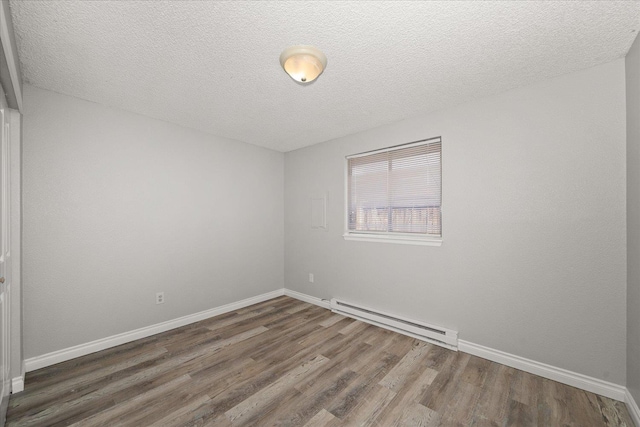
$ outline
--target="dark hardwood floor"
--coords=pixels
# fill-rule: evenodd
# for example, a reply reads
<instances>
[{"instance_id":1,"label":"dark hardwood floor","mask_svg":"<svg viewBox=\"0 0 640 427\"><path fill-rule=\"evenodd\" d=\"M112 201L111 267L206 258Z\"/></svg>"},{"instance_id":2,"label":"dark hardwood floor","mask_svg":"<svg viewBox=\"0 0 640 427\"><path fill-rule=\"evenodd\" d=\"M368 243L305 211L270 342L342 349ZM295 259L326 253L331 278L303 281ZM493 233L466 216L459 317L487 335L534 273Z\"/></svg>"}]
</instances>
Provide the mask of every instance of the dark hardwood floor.
<instances>
[{"instance_id":1,"label":"dark hardwood floor","mask_svg":"<svg viewBox=\"0 0 640 427\"><path fill-rule=\"evenodd\" d=\"M26 374L26 391L11 396L7 426L182 426L450 426L633 426L626 408L622 403L460 352L452 351L332 313L328 310L286 297L281 297L194 324Z\"/></svg>"}]
</instances>

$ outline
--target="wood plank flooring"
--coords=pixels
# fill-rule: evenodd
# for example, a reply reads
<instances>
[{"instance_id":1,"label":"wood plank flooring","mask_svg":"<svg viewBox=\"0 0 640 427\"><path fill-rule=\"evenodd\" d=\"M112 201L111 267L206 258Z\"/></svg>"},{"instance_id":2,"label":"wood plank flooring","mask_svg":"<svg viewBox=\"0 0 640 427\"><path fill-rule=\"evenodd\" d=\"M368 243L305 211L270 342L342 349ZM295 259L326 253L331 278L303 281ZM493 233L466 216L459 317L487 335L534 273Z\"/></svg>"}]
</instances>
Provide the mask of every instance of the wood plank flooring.
<instances>
[{"instance_id":1,"label":"wood plank flooring","mask_svg":"<svg viewBox=\"0 0 640 427\"><path fill-rule=\"evenodd\" d=\"M332 313L328 310L286 297L281 297L177 329L26 374L26 391L11 396L7 422L11 426L322 426L633 426L625 404L463 353L452 351Z\"/></svg>"}]
</instances>

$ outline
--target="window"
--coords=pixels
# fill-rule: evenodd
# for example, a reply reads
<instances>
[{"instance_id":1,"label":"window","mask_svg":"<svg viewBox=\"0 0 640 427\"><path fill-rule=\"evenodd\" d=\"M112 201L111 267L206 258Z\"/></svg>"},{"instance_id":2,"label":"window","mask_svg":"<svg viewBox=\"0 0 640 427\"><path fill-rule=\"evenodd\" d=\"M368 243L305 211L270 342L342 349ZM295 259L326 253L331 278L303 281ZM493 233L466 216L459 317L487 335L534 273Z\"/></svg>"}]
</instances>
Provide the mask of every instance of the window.
<instances>
[{"instance_id":1,"label":"window","mask_svg":"<svg viewBox=\"0 0 640 427\"><path fill-rule=\"evenodd\" d=\"M441 138L434 138L347 157L347 211L345 240L388 241L399 243L441 245Z\"/></svg>"}]
</instances>

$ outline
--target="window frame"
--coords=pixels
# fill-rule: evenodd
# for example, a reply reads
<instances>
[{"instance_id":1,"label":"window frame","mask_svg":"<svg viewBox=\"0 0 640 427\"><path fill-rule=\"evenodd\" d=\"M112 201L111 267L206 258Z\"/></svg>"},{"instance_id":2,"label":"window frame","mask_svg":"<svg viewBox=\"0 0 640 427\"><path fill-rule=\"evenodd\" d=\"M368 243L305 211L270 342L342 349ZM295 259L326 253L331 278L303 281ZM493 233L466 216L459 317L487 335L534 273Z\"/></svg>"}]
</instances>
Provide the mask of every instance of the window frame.
<instances>
[{"instance_id":1,"label":"window frame","mask_svg":"<svg viewBox=\"0 0 640 427\"><path fill-rule=\"evenodd\" d=\"M442 179L442 167L443 163L442 148L442 137L434 137L374 150L354 154L345 156L344 161L344 230L343 239L350 241L379 242L402 244L419 245L430 246L441 246L443 239L442 222L443 202ZM441 222L440 235L432 235L417 233L409 233L382 231L358 231L349 229L349 159L357 157L361 157L380 153L434 143L439 141L441 145L440 150L440 171L441 175L440 190L440 220Z\"/></svg>"}]
</instances>

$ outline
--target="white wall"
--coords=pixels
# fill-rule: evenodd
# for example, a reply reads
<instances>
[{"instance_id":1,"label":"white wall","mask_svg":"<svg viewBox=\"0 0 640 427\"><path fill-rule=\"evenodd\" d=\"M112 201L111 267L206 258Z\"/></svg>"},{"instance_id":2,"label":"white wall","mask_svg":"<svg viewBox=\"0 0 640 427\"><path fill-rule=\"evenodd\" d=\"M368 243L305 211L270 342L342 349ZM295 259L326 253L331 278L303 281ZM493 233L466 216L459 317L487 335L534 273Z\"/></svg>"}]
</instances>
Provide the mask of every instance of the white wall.
<instances>
[{"instance_id":1,"label":"white wall","mask_svg":"<svg viewBox=\"0 0 640 427\"><path fill-rule=\"evenodd\" d=\"M640 403L640 39L636 38L626 58L627 146L627 255L628 259L627 276L627 386L635 401Z\"/></svg>"},{"instance_id":2,"label":"white wall","mask_svg":"<svg viewBox=\"0 0 640 427\"><path fill-rule=\"evenodd\" d=\"M322 298L337 297L457 330L461 339L619 384L625 384L626 241L625 222L625 108L624 59L604 65L420 117L285 154L285 287ZM443 246L431 247L348 241L342 239L344 216L344 159L346 155L442 135L443 163ZM328 191L328 232L310 228L310 195ZM315 273L315 284L308 283L308 272Z\"/></svg>"},{"instance_id":3,"label":"white wall","mask_svg":"<svg viewBox=\"0 0 640 427\"><path fill-rule=\"evenodd\" d=\"M28 358L186 315L281 288L283 284L283 154L211 135L28 86L25 87L23 133L23 270L25 358ZM155 305L155 292L165 292L166 304Z\"/></svg>"}]
</instances>

